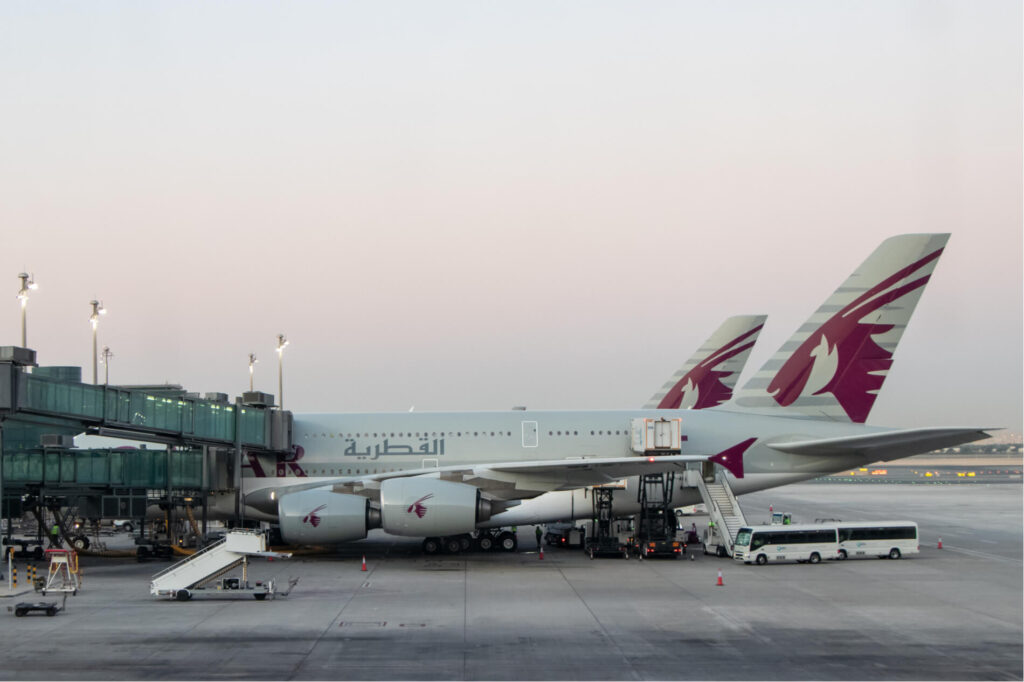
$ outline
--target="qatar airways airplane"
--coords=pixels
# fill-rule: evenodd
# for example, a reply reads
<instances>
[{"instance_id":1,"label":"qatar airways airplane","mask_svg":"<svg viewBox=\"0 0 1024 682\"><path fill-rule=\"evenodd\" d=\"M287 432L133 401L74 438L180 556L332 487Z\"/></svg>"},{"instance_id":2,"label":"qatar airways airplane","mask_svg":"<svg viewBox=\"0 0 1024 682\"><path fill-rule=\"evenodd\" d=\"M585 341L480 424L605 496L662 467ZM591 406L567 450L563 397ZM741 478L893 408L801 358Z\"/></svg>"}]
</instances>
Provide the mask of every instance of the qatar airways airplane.
<instances>
[{"instance_id":1,"label":"qatar airways airplane","mask_svg":"<svg viewBox=\"0 0 1024 682\"><path fill-rule=\"evenodd\" d=\"M276 477L249 476L243 479L244 504L250 517L279 522L284 540L298 544L333 544L363 538L370 529L380 527L390 534L418 537L458 535L489 526L520 522L515 512L546 493L608 483L630 476L682 469L690 462L713 462L723 468L736 495L821 476L875 461L895 459L989 437L980 427L946 427L897 429L867 426L865 422L892 363L894 351L947 242L948 234L909 234L886 239L792 336L731 401L703 409L686 409L687 391L679 390L680 403L672 409L593 411L529 411L296 415L293 430L296 445L292 461L279 464ZM533 523L561 519L539 511L531 515ZM305 477L291 476L301 455ZM692 499L677 499L679 506L699 501L695 490Z\"/></svg>"}]
</instances>

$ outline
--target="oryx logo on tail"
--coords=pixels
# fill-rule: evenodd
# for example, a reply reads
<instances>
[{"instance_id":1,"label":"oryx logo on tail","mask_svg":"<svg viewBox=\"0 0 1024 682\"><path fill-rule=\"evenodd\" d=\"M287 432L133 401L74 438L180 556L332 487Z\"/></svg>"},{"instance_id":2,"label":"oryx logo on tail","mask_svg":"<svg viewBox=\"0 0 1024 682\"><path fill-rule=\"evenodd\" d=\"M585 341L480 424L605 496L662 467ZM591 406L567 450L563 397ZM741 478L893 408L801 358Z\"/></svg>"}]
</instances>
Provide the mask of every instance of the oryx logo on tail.
<instances>
[{"instance_id":1,"label":"oryx logo on tail","mask_svg":"<svg viewBox=\"0 0 1024 682\"><path fill-rule=\"evenodd\" d=\"M909 281L904 282L940 257L943 249L939 248L886 278L857 297L834 314L807 337L778 370L767 387L767 391L780 406L789 406L802 396L819 396L830 392L852 421L862 423L866 420L892 362L893 353L877 343L875 337L886 334L899 324L905 324L909 311L900 319L884 319L883 308L915 292L919 293L929 279L931 270ZM912 312L916 298L906 306Z\"/></svg>"},{"instance_id":2,"label":"oryx logo on tail","mask_svg":"<svg viewBox=\"0 0 1024 682\"><path fill-rule=\"evenodd\" d=\"M717 369L731 359L750 350L754 345L757 335L763 327L763 323L737 337L732 339L710 355L699 362L691 369L674 385L657 405L657 409L703 409L724 403L732 397L732 389L735 379L727 386L722 380L733 375L733 371Z\"/></svg>"},{"instance_id":3,"label":"oryx logo on tail","mask_svg":"<svg viewBox=\"0 0 1024 682\"><path fill-rule=\"evenodd\" d=\"M407 513L414 513L419 518L423 518L427 511L427 506L423 503L433 497L432 493L420 498L407 508Z\"/></svg>"}]
</instances>

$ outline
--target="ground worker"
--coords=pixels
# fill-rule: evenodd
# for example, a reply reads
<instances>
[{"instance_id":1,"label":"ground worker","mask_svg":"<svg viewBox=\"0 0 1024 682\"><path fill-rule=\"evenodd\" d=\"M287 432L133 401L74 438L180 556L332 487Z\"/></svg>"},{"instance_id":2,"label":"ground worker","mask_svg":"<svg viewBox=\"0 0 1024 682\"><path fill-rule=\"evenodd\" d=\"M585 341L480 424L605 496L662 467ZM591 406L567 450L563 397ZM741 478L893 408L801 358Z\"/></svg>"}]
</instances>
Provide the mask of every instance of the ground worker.
<instances>
[{"instance_id":1,"label":"ground worker","mask_svg":"<svg viewBox=\"0 0 1024 682\"><path fill-rule=\"evenodd\" d=\"M535 533L537 545L537 549L539 550L541 546L541 541L543 533L540 526L538 524L535 528Z\"/></svg>"},{"instance_id":2,"label":"ground worker","mask_svg":"<svg viewBox=\"0 0 1024 682\"><path fill-rule=\"evenodd\" d=\"M55 522L52 527L50 531L51 541L54 547L61 547L60 528L59 524Z\"/></svg>"}]
</instances>

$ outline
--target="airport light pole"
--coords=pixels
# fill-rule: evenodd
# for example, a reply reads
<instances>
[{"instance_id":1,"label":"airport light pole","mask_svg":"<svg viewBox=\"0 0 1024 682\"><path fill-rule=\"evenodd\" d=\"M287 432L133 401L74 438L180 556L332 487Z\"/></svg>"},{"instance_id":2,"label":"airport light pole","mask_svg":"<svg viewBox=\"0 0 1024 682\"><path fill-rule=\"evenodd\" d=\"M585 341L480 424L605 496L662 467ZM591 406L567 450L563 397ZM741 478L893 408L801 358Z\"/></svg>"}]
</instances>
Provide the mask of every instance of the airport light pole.
<instances>
[{"instance_id":1,"label":"airport light pole","mask_svg":"<svg viewBox=\"0 0 1024 682\"><path fill-rule=\"evenodd\" d=\"M284 348L290 343L283 334L278 334L278 345L276 350L279 358L279 403L280 409L284 409L283 386L283 354Z\"/></svg>"},{"instance_id":2,"label":"airport light pole","mask_svg":"<svg viewBox=\"0 0 1024 682\"><path fill-rule=\"evenodd\" d=\"M249 363L250 385L250 392L254 392L254 366L258 361L254 353L249 353Z\"/></svg>"},{"instance_id":3,"label":"airport light pole","mask_svg":"<svg viewBox=\"0 0 1024 682\"><path fill-rule=\"evenodd\" d=\"M35 290L38 286L33 276L23 272L19 274L21 285L18 295L21 305L21 347L27 347L27 318L26 311L29 294L31 290Z\"/></svg>"},{"instance_id":4,"label":"airport light pole","mask_svg":"<svg viewBox=\"0 0 1024 682\"><path fill-rule=\"evenodd\" d=\"M110 360L114 355L110 350L109 346L104 346L101 355L105 370L105 377L104 386L109 385L109 368Z\"/></svg>"},{"instance_id":5,"label":"airport light pole","mask_svg":"<svg viewBox=\"0 0 1024 682\"><path fill-rule=\"evenodd\" d=\"M107 312L100 301L94 299L89 303L92 307L92 312L89 319L92 326L93 367L93 383L95 386L98 382L98 370L97 363L98 359L97 344L97 331L99 319L101 315L105 315Z\"/></svg>"}]
</instances>

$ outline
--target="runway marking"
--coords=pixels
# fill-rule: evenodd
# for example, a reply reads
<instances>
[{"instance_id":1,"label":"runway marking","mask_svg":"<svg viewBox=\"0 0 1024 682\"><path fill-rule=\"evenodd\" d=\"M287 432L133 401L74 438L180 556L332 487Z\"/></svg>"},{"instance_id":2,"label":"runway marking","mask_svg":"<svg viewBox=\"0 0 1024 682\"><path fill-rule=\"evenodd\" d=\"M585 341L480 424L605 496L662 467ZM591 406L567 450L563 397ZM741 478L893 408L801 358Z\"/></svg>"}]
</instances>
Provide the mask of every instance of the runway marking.
<instances>
[{"instance_id":1,"label":"runway marking","mask_svg":"<svg viewBox=\"0 0 1024 682\"><path fill-rule=\"evenodd\" d=\"M980 551L946 545L944 545L944 549L954 552L974 557L1011 563L1024 565L1024 560L1012 558Z\"/></svg>"}]
</instances>

